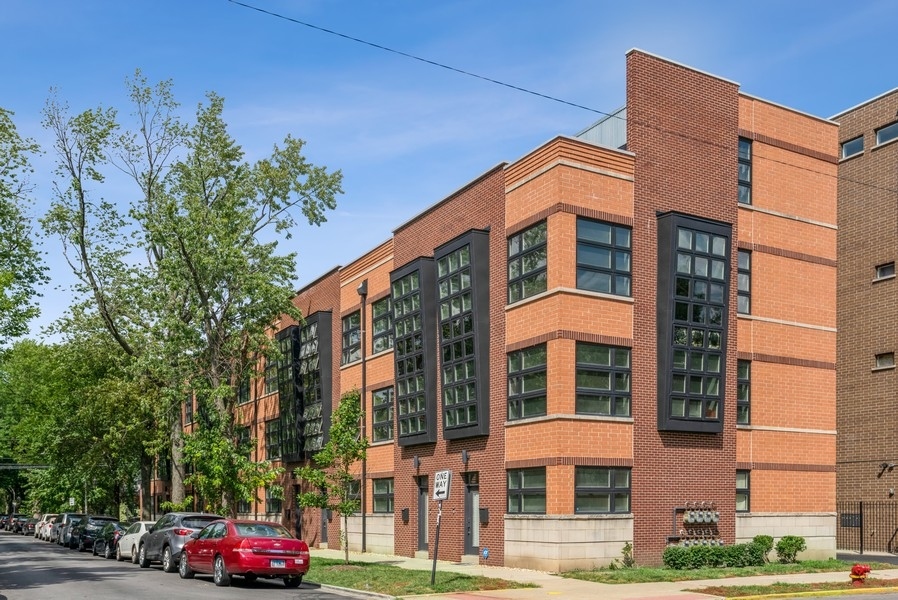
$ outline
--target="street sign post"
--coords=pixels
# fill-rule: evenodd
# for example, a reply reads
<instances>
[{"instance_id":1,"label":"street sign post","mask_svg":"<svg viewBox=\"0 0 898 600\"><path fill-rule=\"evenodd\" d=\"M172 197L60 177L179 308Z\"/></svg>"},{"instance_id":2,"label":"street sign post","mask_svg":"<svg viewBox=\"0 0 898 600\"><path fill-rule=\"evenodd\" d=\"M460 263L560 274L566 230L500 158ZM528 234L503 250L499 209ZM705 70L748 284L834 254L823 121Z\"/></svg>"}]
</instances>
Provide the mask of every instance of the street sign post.
<instances>
[{"instance_id":1,"label":"street sign post","mask_svg":"<svg viewBox=\"0 0 898 600\"><path fill-rule=\"evenodd\" d=\"M434 547L434 554L431 578L431 585L435 585L435 574L438 551L442 509L442 502L449 498L452 474L451 470L443 470L435 473L434 480L433 499L438 501L438 513L436 527Z\"/></svg>"}]
</instances>

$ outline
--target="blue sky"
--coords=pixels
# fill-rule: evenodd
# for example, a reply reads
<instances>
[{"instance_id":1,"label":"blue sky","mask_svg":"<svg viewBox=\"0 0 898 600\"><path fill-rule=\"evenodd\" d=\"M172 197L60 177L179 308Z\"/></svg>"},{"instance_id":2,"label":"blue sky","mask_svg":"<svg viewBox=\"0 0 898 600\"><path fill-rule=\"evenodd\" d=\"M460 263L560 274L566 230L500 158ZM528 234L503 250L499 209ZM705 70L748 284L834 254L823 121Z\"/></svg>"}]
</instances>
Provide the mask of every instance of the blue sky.
<instances>
[{"instance_id":1,"label":"blue sky","mask_svg":"<svg viewBox=\"0 0 898 600\"><path fill-rule=\"evenodd\" d=\"M513 161L557 134L576 134L601 115L453 72L242 7L226 0L0 0L0 54L4 55L0 107L13 111L17 128L49 149L51 140L40 124L40 113L53 87L75 112L100 105L126 109L124 81L138 67L153 81L172 78L176 96L188 115L210 90L226 98L225 119L250 160L266 155L288 133L305 140L310 161L343 171L345 191L321 228L298 225L285 249L298 252L297 289L336 265L346 264L390 237L394 228L502 161ZM740 83L742 91L825 118L898 86L898 63L892 30L898 18L898 1L838 1L677 2L582 0L375 1L321 0L245 0L249 4L320 27L603 112L611 112L625 103L625 52L635 47ZM70 297L63 288L72 278L59 258L59 241L43 241L54 282L45 291L42 314L33 331L63 313ZM34 213L41 216L51 199L52 154L35 159ZM132 188L109 186L104 197L124 203L134 199Z\"/></svg>"}]
</instances>

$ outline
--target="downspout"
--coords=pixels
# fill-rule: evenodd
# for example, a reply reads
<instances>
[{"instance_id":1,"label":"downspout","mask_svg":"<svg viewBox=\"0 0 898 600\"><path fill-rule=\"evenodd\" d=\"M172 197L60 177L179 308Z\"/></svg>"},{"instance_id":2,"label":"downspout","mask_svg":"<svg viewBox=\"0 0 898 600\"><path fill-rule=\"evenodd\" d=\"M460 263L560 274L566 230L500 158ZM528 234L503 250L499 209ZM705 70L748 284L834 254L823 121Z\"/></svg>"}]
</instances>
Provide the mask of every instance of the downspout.
<instances>
[{"instance_id":1,"label":"downspout","mask_svg":"<svg viewBox=\"0 0 898 600\"><path fill-rule=\"evenodd\" d=\"M366 299L368 291L367 278L357 288L361 300L360 318L361 389L360 394L360 401L362 409L361 428L361 439L366 440L367 402L366 379ZM366 455L362 458L360 487L361 505L361 528L362 544L361 549L362 553L366 553L366 497L367 461Z\"/></svg>"}]
</instances>

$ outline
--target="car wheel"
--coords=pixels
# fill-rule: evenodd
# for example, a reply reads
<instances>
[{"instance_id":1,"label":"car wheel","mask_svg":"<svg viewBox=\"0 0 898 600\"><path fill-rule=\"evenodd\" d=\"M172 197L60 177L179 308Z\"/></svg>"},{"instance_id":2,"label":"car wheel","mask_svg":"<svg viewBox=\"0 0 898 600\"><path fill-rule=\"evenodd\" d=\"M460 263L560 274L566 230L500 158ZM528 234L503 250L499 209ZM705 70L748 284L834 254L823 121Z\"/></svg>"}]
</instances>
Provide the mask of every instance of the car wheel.
<instances>
[{"instance_id":1,"label":"car wheel","mask_svg":"<svg viewBox=\"0 0 898 600\"><path fill-rule=\"evenodd\" d=\"M92 555L94 556L98 556L98 554L96 542L95 542L92 547Z\"/></svg>"},{"instance_id":2,"label":"car wheel","mask_svg":"<svg viewBox=\"0 0 898 600\"><path fill-rule=\"evenodd\" d=\"M77 545L77 549L79 552L83 552L87 550L84 544L83 538L81 538L78 543Z\"/></svg>"},{"instance_id":3,"label":"car wheel","mask_svg":"<svg viewBox=\"0 0 898 600\"><path fill-rule=\"evenodd\" d=\"M173 560L171 550L169 546L164 546L162 553L162 563L163 571L167 573L172 573L176 571L178 566Z\"/></svg>"},{"instance_id":4,"label":"car wheel","mask_svg":"<svg viewBox=\"0 0 898 600\"><path fill-rule=\"evenodd\" d=\"M131 553L131 563L134 564L138 564L139 560L139 555L137 550L135 546L132 546Z\"/></svg>"},{"instance_id":5,"label":"car wheel","mask_svg":"<svg viewBox=\"0 0 898 600\"><path fill-rule=\"evenodd\" d=\"M179 562L178 568L179 576L183 579L190 579L194 578L195 574L193 570L189 566L187 557L187 553L182 551Z\"/></svg>"},{"instance_id":6,"label":"car wheel","mask_svg":"<svg viewBox=\"0 0 898 600\"><path fill-rule=\"evenodd\" d=\"M284 578L284 583L285 587L290 588L297 588L301 585L302 581L302 576L288 576Z\"/></svg>"},{"instance_id":7,"label":"car wheel","mask_svg":"<svg viewBox=\"0 0 898 600\"><path fill-rule=\"evenodd\" d=\"M111 559L113 555L110 547L108 543L107 543L105 544L104 545L104 551L103 555L106 560Z\"/></svg>"},{"instance_id":8,"label":"car wheel","mask_svg":"<svg viewBox=\"0 0 898 600\"><path fill-rule=\"evenodd\" d=\"M115 555L116 561L121 562L125 559L124 558L121 551L121 547L117 546Z\"/></svg>"},{"instance_id":9,"label":"car wheel","mask_svg":"<svg viewBox=\"0 0 898 600\"><path fill-rule=\"evenodd\" d=\"M141 568L147 568L150 566L150 562L146 556L145 545L141 544L138 555L138 563Z\"/></svg>"},{"instance_id":10,"label":"car wheel","mask_svg":"<svg viewBox=\"0 0 898 600\"><path fill-rule=\"evenodd\" d=\"M244 579L248 582L252 582L257 581L258 577L256 574L252 573L248 573L244 575Z\"/></svg>"},{"instance_id":11,"label":"car wheel","mask_svg":"<svg viewBox=\"0 0 898 600\"><path fill-rule=\"evenodd\" d=\"M230 585L230 576L228 573L222 556L219 555L215 557L213 569L213 580L216 586L223 587Z\"/></svg>"}]
</instances>

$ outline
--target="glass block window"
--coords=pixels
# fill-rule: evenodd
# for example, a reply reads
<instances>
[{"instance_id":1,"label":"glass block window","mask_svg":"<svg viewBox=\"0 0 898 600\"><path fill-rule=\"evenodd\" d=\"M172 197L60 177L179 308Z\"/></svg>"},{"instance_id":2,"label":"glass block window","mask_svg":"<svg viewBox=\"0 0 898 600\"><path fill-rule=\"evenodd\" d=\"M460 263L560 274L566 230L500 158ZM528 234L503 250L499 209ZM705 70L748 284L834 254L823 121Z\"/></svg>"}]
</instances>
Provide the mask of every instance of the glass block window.
<instances>
[{"instance_id":1,"label":"glass block window","mask_svg":"<svg viewBox=\"0 0 898 600\"><path fill-rule=\"evenodd\" d=\"M575 513L630 513L630 468L585 467L579 466L575 468Z\"/></svg>"},{"instance_id":2,"label":"glass block window","mask_svg":"<svg viewBox=\"0 0 898 600\"><path fill-rule=\"evenodd\" d=\"M372 353L376 354L393 348L393 327L391 298L387 297L372 304Z\"/></svg>"},{"instance_id":3,"label":"glass block window","mask_svg":"<svg viewBox=\"0 0 898 600\"><path fill-rule=\"evenodd\" d=\"M576 414L630 417L631 395L631 349L581 342L577 342L576 349Z\"/></svg>"},{"instance_id":4,"label":"glass block window","mask_svg":"<svg viewBox=\"0 0 898 600\"><path fill-rule=\"evenodd\" d=\"M737 310L739 314L751 314L751 252L742 250L738 250L738 303Z\"/></svg>"},{"instance_id":5,"label":"glass block window","mask_svg":"<svg viewBox=\"0 0 898 600\"><path fill-rule=\"evenodd\" d=\"M361 331L360 312L357 311L342 319L342 350L341 365L345 365L357 361L361 359Z\"/></svg>"},{"instance_id":6,"label":"glass block window","mask_svg":"<svg viewBox=\"0 0 898 600\"><path fill-rule=\"evenodd\" d=\"M444 425L447 429L477 423L476 365L471 257L470 246L466 245L437 260L438 298L440 309L442 384L442 394Z\"/></svg>"},{"instance_id":7,"label":"glass block window","mask_svg":"<svg viewBox=\"0 0 898 600\"><path fill-rule=\"evenodd\" d=\"M545 415L547 411L547 349L545 343L508 354L508 419L512 420Z\"/></svg>"},{"instance_id":8,"label":"glass block window","mask_svg":"<svg viewBox=\"0 0 898 600\"><path fill-rule=\"evenodd\" d=\"M736 512L750 512L750 471L746 470L738 470L736 473Z\"/></svg>"},{"instance_id":9,"label":"glass block window","mask_svg":"<svg viewBox=\"0 0 898 600\"><path fill-rule=\"evenodd\" d=\"M737 374L737 424L746 425L750 424L750 403L751 371L751 361L745 360L739 360Z\"/></svg>"},{"instance_id":10,"label":"glass block window","mask_svg":"<svg viewBox=\"0 0 898 600\"><path fill-rule=\"evenodd\" d=\"M315 321L309 321L300 331L299 370L301 381L302 400L298 404L302 411L302 423L297 425L297 429L302 429L302 450L308 454L313 454L323 448L323 424L324 420L323 409L323 400L320 357L319 323Z\"/></svg>"},{"instance_id":11,"label":"glass block window","mask_svg":"<svg viewBox=\"0 0 898 600\"><path fill-rule=\"evenodd\" d=\"M264 374L264 386L265 394L270 394L278 391L278 361L271 357L266 357L266 364Z\"/></svg>"},{"instance_id":12,"label":"glass block window","mask_svg":"<svg viewBox=\"0 0 898 600\"><path fill-rule=\"evenodd\" d=\"M282 500L279 493L277 493L269 488L265 488L265 507L266 513L280 513L282 509Z\"/></svg>"},{"instance_id":13,"label":"glass block window","mask_svg":"<svg viewBox=\"0 0 898 600\"><path fill-rule=\"evenodd\" d=\"M631 296L631 232L630 228L584 218L577 218L577 288L592 291L624 296Z\"/></svg>"},{"instance_id":14,"label":"glass block window","mask_svg":"<svg viewBox=\"0 0 898 600\"><path fill-rule=\"evenodd\" d=\"M280 419L273 419L265 422L266 448L266 456L267 460L273 460L280 459L281 455L281 423Z\"/></svg>"},{"instance_id":15,"label":"glass block window","mask_svg":"<svg viewBox=\"0 0 898 600\"><path fill-rule=\"evenodd\" d=\"M544 466L536 468L516 469L507 471L508 509L508 514L546 514L546 471Z\"/></svg>"},{"instance_id":16,"label":"glass block window","mask_svg":"<svg viewBox=\"0 0 898 600\"><path fill-rule=\"evenodd\" d=\"M671 418L678 419L720 421L722 396L721 383L723 358L724 319L727 303L727 250L728 238L679 226L676 239L675 290L672 336L673 356L670 404Z\"/></svg>"},{"instance_id":17,"label":"glass block window","mask_svg":"<svg viewBox=\"0 0 898 600\"><path fill-rule=\"evenodd\" d=\"M399 436L422 434L427 431L424 358L420 281L420 273L416 271L394 282L392 288L395 335L396 377L396 386Z\"/></svg>"},{"instance_id":18,"label":"glass block window","mask_svg":"<svg viewBox=\"0 0 898 600\"><path fill-rule=\"evenodd\" d=\"M744 204L751 205L752 201L752 141L745 138L739 138L738 145L738 202Z\"/></svg>"},{"instance_id":19,"label":"glass block window","mask_svg":"<svg viewBox=\"0 0 898 600\"><path fill-rule=\"evenodd\" d=\"M543 221L526 230L508 238L508 302L513 303L547 290L547 223Z\"/></svg>"},{"instance_id":20,"label":"glass block window","mask_svg":"<svg viewBox=\"0 0 898 600\"><path fill-rule=\"evenodd\" d=\"M898 122L896 122L876 130L876 141L877 145L880 145L895 139L898 138Z\"/></svg>"},{"instance_id":21,"label":"glass block window","mask_svg":"<svg viewBox=\"0 0 898 600\"><path fill-rule=\"evenodd\" d=\"M863 136L859 136L841 144L841 158L847 158L863 152L864 144Z\"/></svg>"},{"instance_id":22,"label":"glass block window","mask_svg":"<svg viewBox=\"0 0 898 600\"><path fill-rule=\"evenodd\" d=\"M393 478L385 478L383 479L376 479L372 480L373 488L373 513L394 513L394 482Z\"/></svg>"},{"instance_id":23,"label":"glass block window","mask_svg":"<svg viewBox=\"0 0 898 600\"><path fill-rule=\"evenodd\" d=\"M381 389L373 392L372 408L372 428L373 426L372 438L374 442L384 441L393 439L394 394L393 387Z\"/></svg>"}]
</instances>

